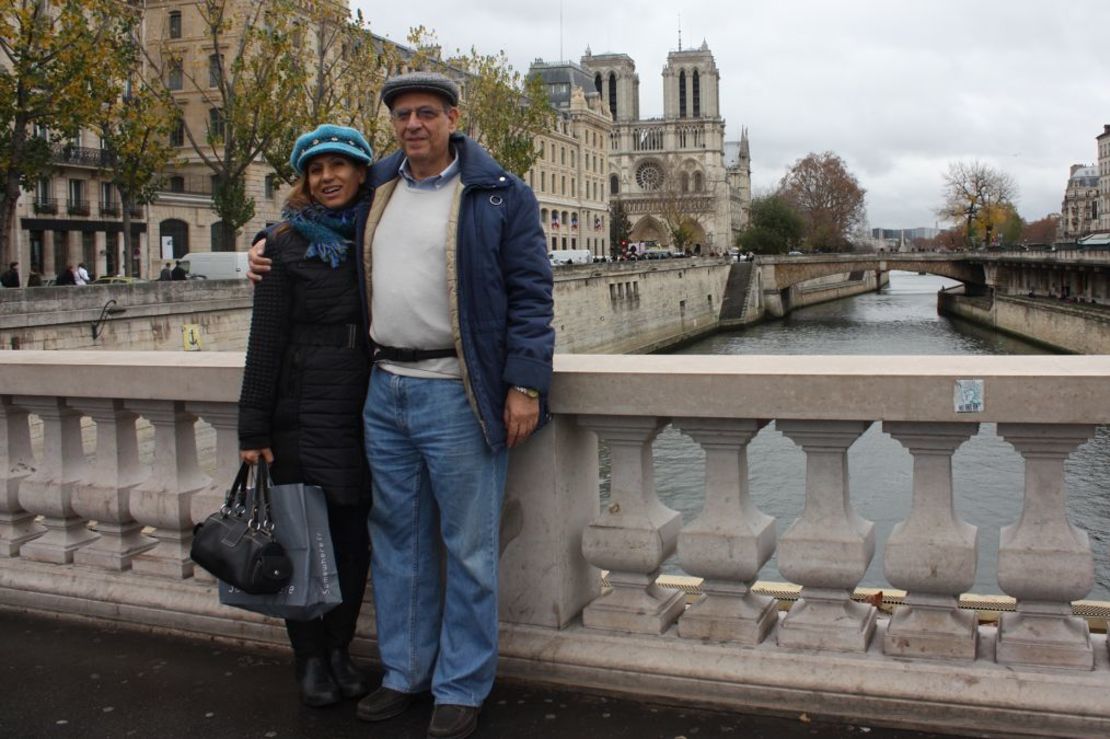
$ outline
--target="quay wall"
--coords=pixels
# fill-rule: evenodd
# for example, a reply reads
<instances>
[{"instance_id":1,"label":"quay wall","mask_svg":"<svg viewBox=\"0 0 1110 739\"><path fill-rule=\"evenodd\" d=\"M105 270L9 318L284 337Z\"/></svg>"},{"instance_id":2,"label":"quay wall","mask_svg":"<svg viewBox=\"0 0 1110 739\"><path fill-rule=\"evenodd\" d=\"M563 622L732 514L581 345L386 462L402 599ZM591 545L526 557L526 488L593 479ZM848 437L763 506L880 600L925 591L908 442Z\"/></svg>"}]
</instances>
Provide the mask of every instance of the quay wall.
<instances>
[{"instance_id":1,"label":"quay wall","mask_svg":"<svg viewBox=\"0 0 1110 739\"><path fill-rule=\"evenodd\" d=\"M108 349L117 350L184 350L184 326L199 326L200 348L207 351L245 351L250 318L251 288L240 280L189 281L137 283L126 285L95 285L80 287L49 287L0 290L0 349L47 350ZM91 325L103 315L97 338L93 338Z\"/></svg>"},{"instance_id":2,"label":"quay wall","mask_svg":"<svg viewBox=\"0 0 1110 739\"><path fill-rule=\"evenodd\" d=\"M731 265L726 261L677 259L625 266L621 264L562 266L555 269L555 311L556 351L562 353L595 353L612 354L645 353L688 341L716 330L722 303L725 298Z\"/></svg>"},{"instance_id":3,"label":"quay wall","mask_svg":"<svg viewBox=\"0 0 1110 739\"><path fill-rule=\"evenodd\" d=\"M772 315L765 307L762 272L757 264L706 258L556 267L554 275L556 350L561 353L643 354L681 344L723 328L734 328L758 322ZM45 350L98 349L180 351L186 347L185 335L195 335L203 351L244 351L250 322L251 287L243 281L186 281L76 287L54 287L0 291L0 346L4 349ZM781 290L782 304L790 309L873 291L888 278L870 269L822 277ZM91 326L101 318L96 339Z\"/></svg>"},{"instance_id":4,"label":"quay wall","mask_svg":"<svg viewBox=\"0 0 1110 739\"><path fill-rule=\"evenodd\" d=\"M870 270L863 270L844 274L822 277L789 287L789 308L794 309L840 299L878 290L889 284L889 273Z\"/></svg>"},{"instance_id":5,"label":"quay wall","mask_svg":"<svg viewBox=\"0 0 1110 739\"><path fill-rule=\"evenodd\" d=\"M1079 354L1110 354L1110 311L1103 307L1088 306L1066 303L1049 298L1029 298L996 294L993 298L972 297L946 290L938 295L938 310L941 314L954 316L1061 351Z\"/></svg>"}]
</instances>

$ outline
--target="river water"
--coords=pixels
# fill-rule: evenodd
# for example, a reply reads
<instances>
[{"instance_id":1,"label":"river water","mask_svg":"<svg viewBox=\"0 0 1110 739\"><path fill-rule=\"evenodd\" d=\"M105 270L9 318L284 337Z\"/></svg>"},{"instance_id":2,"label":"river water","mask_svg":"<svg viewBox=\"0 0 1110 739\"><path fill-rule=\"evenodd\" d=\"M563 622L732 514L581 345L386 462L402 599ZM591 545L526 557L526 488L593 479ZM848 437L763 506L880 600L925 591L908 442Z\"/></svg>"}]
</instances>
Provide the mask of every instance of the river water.
<instances>
[{"instance_id":1,"label":"river water","mask_svg":"<svg viewBox=\"0 0 1110 739\"><path fill-rule=\"evenodd\" d=\"M888 289L802 309L786 318L711 337L675 352L683 354L1027 354L1047 352L1033 345L936 314L936 292L954 282L938 277L893 271ZM1001 593L996 580L996 558L1000 528L1016 522L1020 516L1024 486L1022 459L1011 446L995 434L994 424L982 424L979 433L958 449L952 461L957 514L979 529L978 571L973 593ZM908 516L911 500L912 456L875 423L848 451L852 504L861 516L876 523L876 554L861 585L887 586L882 573L883 546L893 526ZM1068 519L1089 533L1096 563L1096 584L1091 598L1110 601L1110 429L1100 426L1094 438L1078 449L1067 462ZM801 512L804 504L805 454L770 424L748 445L751 493L760 510L776 518L779 536ZM704 482L704 454L693 440L668 426L654 442L656 484L660 498L689 522L701 511ZM784 580L772 558L759 574L762 580ZM603 496L607 498L608 480L607 450L602 449ZM682 572L674 558L663 567L666 573Z\"/></svg>"}]
</instances>

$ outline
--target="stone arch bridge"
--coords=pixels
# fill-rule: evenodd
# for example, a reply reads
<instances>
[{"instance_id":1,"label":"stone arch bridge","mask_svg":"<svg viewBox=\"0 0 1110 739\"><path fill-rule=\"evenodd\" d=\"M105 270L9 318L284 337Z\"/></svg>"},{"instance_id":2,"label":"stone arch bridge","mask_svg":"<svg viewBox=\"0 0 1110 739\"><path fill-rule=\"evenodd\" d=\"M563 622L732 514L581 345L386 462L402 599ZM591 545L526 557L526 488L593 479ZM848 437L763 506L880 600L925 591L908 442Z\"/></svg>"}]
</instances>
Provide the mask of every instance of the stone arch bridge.
<instances>
[{"instance_id":1,"label":"stone arch bridge","mask_svg":"<svg viewBox=\"0 0 1110 739\"><path fill-rule=\"evenodd\" d=\"M792 310L791 288L802 283L824 277L870 271L880 275L890 270L901 270L928 273L953 279L964 283L967 294L977 294L987 290L988 278L984 263L994 255L913 253L909 254L824 254L800 256L758 256L755 261L765 311L772 316L781 317Z\"/></svg>"}]
</instances>

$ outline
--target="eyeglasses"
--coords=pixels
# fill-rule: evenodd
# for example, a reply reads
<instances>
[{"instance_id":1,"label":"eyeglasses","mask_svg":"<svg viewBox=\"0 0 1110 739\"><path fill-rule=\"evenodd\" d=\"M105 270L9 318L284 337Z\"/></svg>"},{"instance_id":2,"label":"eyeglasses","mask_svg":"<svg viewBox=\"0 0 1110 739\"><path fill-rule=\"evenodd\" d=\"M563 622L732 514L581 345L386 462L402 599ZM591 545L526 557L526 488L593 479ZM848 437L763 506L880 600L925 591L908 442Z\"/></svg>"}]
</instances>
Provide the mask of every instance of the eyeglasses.
<instances>
[{"instance_id":1,"label":"eyeglasses","mask_svg":"<svg viewBox=\"0 0 1110 739\"><path fill-rule=\"evenodd\" d=\"M423 106L415 109L401 108L390 111L390 118L396 122L407 122L414 113L420 121L431 121L439 116L443 109L430 106Z\"/></svg>"}]
</instances>

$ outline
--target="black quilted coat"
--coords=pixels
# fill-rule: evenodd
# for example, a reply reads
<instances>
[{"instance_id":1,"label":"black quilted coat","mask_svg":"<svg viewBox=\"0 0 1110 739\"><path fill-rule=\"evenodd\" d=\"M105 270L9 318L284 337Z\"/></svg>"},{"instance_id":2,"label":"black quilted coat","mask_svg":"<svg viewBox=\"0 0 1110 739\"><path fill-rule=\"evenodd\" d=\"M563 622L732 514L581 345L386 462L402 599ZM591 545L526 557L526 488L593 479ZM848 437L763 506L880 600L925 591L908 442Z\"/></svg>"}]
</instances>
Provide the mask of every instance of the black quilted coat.
<instances>
[{"instance_id":1,"label":"black quilted coat","mask_svg":"<svg viewBox=\"0 0 1110 739\"><path fill-rule=\"evenodd\" d=\"M353 247L346 261L336 268L316 258L304 259L308 242L292 229L284 229L267 244L266 255L273 259L272 271L255 287L252 318L239 410L240 449L272 448L275 459L270 471L276 484L302 482L321 486L332 505L354 505L369 499L369 474L364 451L362 413L370 369L368 341L361 309Z\"/></svg>"}]
</instances>

